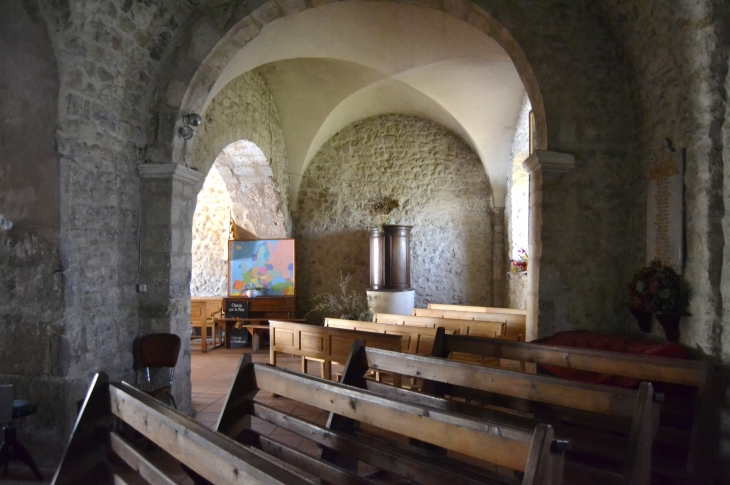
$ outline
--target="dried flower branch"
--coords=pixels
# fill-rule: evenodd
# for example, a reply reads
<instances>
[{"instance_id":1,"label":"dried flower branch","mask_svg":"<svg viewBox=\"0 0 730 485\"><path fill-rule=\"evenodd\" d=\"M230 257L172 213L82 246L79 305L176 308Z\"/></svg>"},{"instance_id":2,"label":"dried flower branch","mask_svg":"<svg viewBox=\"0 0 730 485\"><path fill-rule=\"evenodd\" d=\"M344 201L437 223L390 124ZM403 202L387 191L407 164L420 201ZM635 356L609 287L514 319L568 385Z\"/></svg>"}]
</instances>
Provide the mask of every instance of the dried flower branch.
<instances>
[{"instance_id":1,"label":"dried flower branch","mask_svg":"<svg viewBox=\"0 0 730 485\"><path fill-rule=\"evenodd\" d=\"M378 195L372 202L370 211L372 215L388 215L393 210L399 207L399 201L389 196Z\"/></svg>"},{"instance_id":2,"label":"dried flower branch","mask_svg":"<svg viewBox=\"0 0 730 485\"><path fill-rule=\"evenodd\" d=\"M318 315L322 318L337 318L353 320L368 321L372 321L372 314L369 309L367 299L363 292L352 290L347 290L352 278L349 273L343 279L342 272L340 272L340 293L336 295L329 293L323 293L314 297L315 304L306 316L311 313Z\"/></svg>"}]
</instances>

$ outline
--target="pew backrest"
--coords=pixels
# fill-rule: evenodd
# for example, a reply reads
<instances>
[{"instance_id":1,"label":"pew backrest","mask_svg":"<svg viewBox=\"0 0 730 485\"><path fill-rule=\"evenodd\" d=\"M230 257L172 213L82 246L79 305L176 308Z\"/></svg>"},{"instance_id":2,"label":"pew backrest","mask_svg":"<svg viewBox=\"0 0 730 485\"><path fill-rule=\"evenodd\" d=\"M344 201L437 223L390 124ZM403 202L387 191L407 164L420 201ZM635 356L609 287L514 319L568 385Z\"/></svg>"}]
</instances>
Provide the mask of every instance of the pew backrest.
<instances>
[{"instance_id":1,"label":"pew backrest","mask_svg":"<svg viewBox=\"0 0 730 485\"><path fill-rule=\"evenodd\" d=\"M325 318L324 327L346 329L384 334L399 335L402 337L401 344L401 351L406 353L422 355L431 355L434 341L437 332L437 328L432 328L397 325L331 318ZM446 333L454 333L454 330L450 330Z\"/></svg>"},{"instance_id":2,"label":"pew backrest","mask_svg":"<svg viewBox=\"0 0 730 485\"><path fill-rule=\"evenodd\" d=\"M179 413L126 383L109 383L105 374L97 374L93 380L82 406L67 447L52 481L52 485L67 485L135 483L178 484L179 477L173 478L146 455L144 447L138 448L120 432L114 417L133 429L186 466L194 473L211 483L275 485L293 484L300 485L313 485L320 482L309 479L283 466L272 458L243 446ZM110 464L109 453L127 465L121 468L117 462Z\"/></svg>"},{"instance_id":3,"label":"pew backrest","mask_svg":"<svg viewBox=\"0 0 730 485\"><path fill-rule=\"evenodd\" d=\"M476 313L500 313L520 315L526 316L526 310L497 307L475 306L449 304L427 303L427 309L437 310L458 311Z\"/></svg>"},{"instance_id":4,"label":"pew backrest","mask_svg":"<svg viewBox=\"0 0 730 485\"><path fill-rule=\"evenodd\" d=\"M349 356L351 348L355 340L361 340L371 347L397 351L401 350L401 335L391 334L386 334L290 322L270 320L270 364L275 366L277 353L285 353L300 356L302 360L302 372L306 373L307 366L306 359L322 361L322 376L326 379L332 379L332 363L344 364Z\"/></svg>"},{"instance_id":5,"label":"pew backrest","mask_svg":"<svg viewBox=\"0 0 730 485\"><path fill-rule=\"evenodd\" d=\"M452 353L469 354L485 357L500 358L541 365L561 367L602 374L621 376L638 380L679 386L677 396L666 388L661 406L661 417L657 441L663 444L658 449L674 449L675 456L686 456L685 464L681 466L684 474L676 478L669 476L660 480L670 483L710 483L712 471L712 437L715 427L711 418L714 414L716 395L714 388L715 367L709 359L699 361L638 355L616 352L507 341L498 339L473 338L466 336L444 335L434 347L433 356L445 358ZM696 399L692 402L686 402L687 388L696 388ZM668 473L667 466L655 468L655 474ZM673 465L681 464L682 458L668 460ZM688 429L677 423L691 423Z\"/></svg>"},{"instance_id":6,"label":"pew backrest","mask_svg":"<svg viewBox=\"0 0 730 485\"><path fill-rule=\"evenodd\" d=\"M462 320L487 321L504 321L507 327L505 335L511 339L524 341L524 337L526 332L526 315L521 313L512 313L499 311L481 312L473 312L457 310L427 309L416 308L412 311L414 316ZM495 308L494 310L503 310Z\"/></svg>"},{"instance_id":7,"label":"pew backrest","mask_svg":"<svg viewBox=\"0 0 730 485\"><path fill-rule=\"evenodd\" d=\"M292 432L305 432L306 436L341 453L356 452L354 458L383 466L389 469L407 471L406 476L419 479L419 483L442 483L450 476L461 484L459 467L449 469L440 465L438 460L429 460L410 454L399 455L398 448L382 438L375 442L360 434L345 433L330 426L336 417L361 423L425 442L473 458L524 473L523 485L559 484L562 477L562 452L554 439L552 428L545 425L537 425L534 430L525 430L488 422L403 402L367 391L279 368L251 363L248 354L242 360L216 427L218 431L234 439L245 441L251 435L250 424L252 415L285 427ZM303 421L252 399L260 390L332 413L326 428ZM475 483L465 475L464 483Z\"/></svg>"},{"instance_id":8,"label":"pew backrest","mask_svg":"<svg viewBox=\"0 0 730 485\"><path fill-rule=\"evenodd\" d=\"M442 327L446 330L463 335L471 335L483 337L501 337L505 336L507 328L505 320L483 321L425 316L402 315L392 314L376 313L374 316L375 323L432 328Z\"/></svg>"},{"instance_id":9,"label":"pew backrest","mask_svg":"<svg viewBox=\"0 0 730 485\"><path fill-rule=\"evenodd\" d=\"M607 474L608 483L626 483L648 485L650 476L651 450L658 425L659 406L650 383L642 383L638 390L629 390L607 386L578 383L550 377L478 366L436 358L409 355L362 347L361 368L426 378L431 386L423 385L424 392L438 396L447 395L464 399L468 402L477 402L525 413L533 413L538 419L557 424L556 432L567 430L571 435L583 438L581 451L598 449L597 454L603 459L613 455L623 462L623 473L610 475L599 469L591 469L592 478ZM401 400L407 400L408 390L397 389L385 391ZM386 389L382 385L374 383L372 389ZM616 444L618 436L623 436L624 442ZM476 411L463 413L473 415ZM349 362L356 362L352 356Z\"/></svg>"}]
</instances>

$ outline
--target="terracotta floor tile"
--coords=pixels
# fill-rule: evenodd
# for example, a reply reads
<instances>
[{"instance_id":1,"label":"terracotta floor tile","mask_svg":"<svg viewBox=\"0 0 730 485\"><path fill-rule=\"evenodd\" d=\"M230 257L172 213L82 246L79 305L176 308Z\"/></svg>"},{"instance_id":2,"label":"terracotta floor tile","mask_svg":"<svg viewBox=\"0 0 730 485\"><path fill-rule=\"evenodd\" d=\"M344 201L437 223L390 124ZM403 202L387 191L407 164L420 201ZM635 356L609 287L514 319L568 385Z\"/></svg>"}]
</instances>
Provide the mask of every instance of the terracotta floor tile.
<instances>
[{"instance_id":1,"label":"terracotta floor tile","mask_svg":"<svg viewBox=\"0 0 730 485\"><path fill-rule=\"evenodd\" d=\"M297 450L307 454L311 456L317 456L319 452L319 446L315 442L308 439L303 439L301 443L298 445Z\"/></svg>"},{"instance_id":2,"label":"terracotta floor tile","mask_svg":"<svg viewBox=\"0 0 730 485\"><path fill-rule=\"evenodd\" d=\"M276 425L265 422L260 422L256 423L254 422L251 426L253 430L265 436L269 435L278 428Z\"/></svg>"},{"instance_id":3,"label":"terracotta floor tile","mask_svg":"<svg viewBox=\"0 0 730 485\"><path fill-rule=\"evenodd\" d=\"M275 435L270 435L271 439L287 446L294 448L298 447L304 439L297 435L293 436L281 435Z\"/></svg>"}]
</instances>

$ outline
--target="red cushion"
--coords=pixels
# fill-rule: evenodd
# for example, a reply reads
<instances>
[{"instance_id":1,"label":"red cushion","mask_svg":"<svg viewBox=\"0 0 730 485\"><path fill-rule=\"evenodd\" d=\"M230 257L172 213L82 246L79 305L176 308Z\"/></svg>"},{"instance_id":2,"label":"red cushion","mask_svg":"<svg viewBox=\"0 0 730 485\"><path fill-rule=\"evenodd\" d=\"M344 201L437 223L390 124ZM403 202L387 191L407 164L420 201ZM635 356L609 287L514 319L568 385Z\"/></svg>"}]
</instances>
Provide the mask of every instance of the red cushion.
<instances>
[{"instance_id":1,"label":"red cushion","mask_svg":"<svg viewBox=\"0 0 730 485\"><path fill-rule=\"evenodd\" d=\"M689 359L690 355L682 346L674 342L660 343L618 335L603 333L583 331L572 331L570 332L561 332L551 336L531 342L536 344L590 349L669 358ZM540 365L544 369L553 374L565 379L589 383L605 384L628 388L638 385L640 380L626 377L583 371L556 366Z\"/></svg>"}]
</instances>

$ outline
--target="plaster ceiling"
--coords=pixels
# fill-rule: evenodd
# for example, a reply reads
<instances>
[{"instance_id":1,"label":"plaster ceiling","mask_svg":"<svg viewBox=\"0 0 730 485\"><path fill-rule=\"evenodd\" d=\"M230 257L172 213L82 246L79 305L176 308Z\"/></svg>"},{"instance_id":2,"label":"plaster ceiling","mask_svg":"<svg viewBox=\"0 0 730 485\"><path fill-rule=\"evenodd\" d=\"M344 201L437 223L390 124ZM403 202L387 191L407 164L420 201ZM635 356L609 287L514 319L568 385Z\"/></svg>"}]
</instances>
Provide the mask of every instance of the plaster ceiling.
<instances>
[{"instance_id":1,"label":"plaster ceiling","mask_svg":"<svg viewBox=\"0 0 730 485\"><path fill-rule=\"evenodd\" d=\"M318 149L333 135L350 123L375 115L394 113L421 116L443 125L460 135L479 154L492 186L495 207L503 207L513 137L525 91L518 74L508 55L494 40L472 26L440 11L400 4L352 1L318 7L279 19L266 25L258 35L237 53L218 79L208 99L208 103L229 82L251 69L258 69L266 81L277 107L288 153L291 182L291 206L295 208L302 174Z\"/></svg>"}]
</instances>

